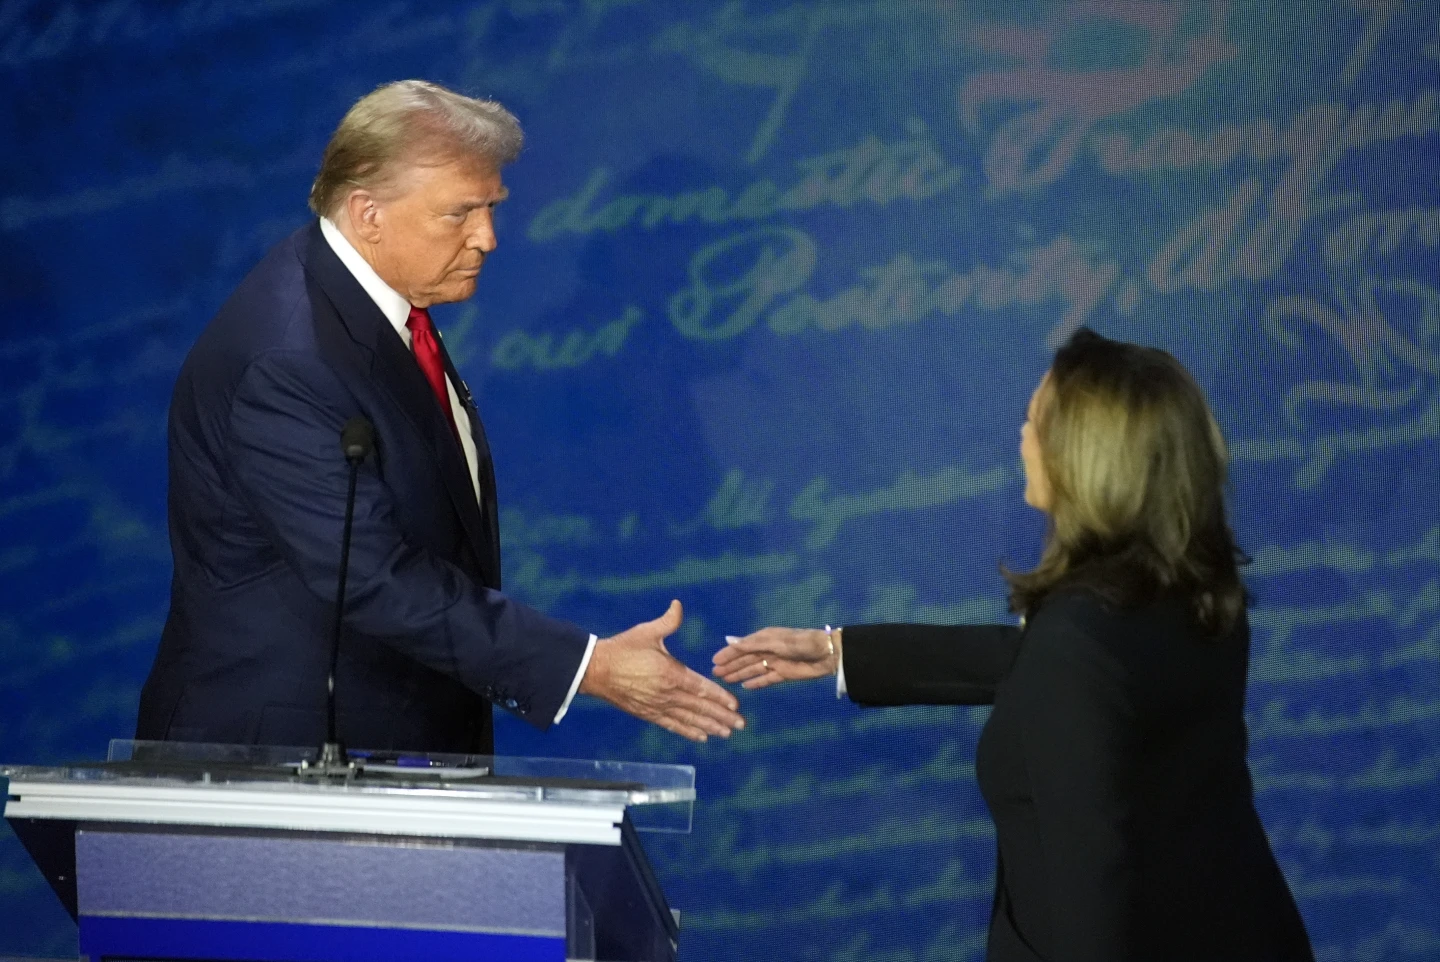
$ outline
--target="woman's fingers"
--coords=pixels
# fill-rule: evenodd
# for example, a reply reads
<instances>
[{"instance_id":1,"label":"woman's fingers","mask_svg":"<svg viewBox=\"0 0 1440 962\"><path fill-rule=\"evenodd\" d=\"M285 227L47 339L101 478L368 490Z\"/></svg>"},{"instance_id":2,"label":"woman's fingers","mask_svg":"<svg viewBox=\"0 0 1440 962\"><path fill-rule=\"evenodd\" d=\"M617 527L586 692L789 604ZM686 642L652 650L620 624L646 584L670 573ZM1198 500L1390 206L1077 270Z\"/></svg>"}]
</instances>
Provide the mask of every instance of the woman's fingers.
<instances>
[{"instance_id":1,"label":"woman's fingers","mask_svg":"<svg viewBox=\"0 0 1440 962\"><path fill-rule=\"evenodd\" d=\"M769 655L758 653L742 653L722 663L717 663L712 672L727 682L734 682L743 681L763 673L768 670L765 664L769 659Z\"/></svg>"},{"instance_id":2,"label":"woman's fingers","mask_svg":"<svg viewBox=\"0 0 1440 962\"><path fill-rule=\"evenodd\" d=\"M727 645L714 653L711 660L717 667L729 665L749 655L748 651L741 647L742 639L733 639L727 638Z\"/></svg>"},{"instance_id":3,"label":"woman's fingers","mask_svg":"<svg viewBox=\"0 0 1440 962\"><path fill-rule=\"evenodd\" d=\"M819 661L829 656L829 646L825 641L823 632L809 630L771 627L763 629L744 637L726 636L726 646L717 651L711 659L718 665L725 664L746 654L776 655L800 662Z\"/></svg>"}]
</instances>

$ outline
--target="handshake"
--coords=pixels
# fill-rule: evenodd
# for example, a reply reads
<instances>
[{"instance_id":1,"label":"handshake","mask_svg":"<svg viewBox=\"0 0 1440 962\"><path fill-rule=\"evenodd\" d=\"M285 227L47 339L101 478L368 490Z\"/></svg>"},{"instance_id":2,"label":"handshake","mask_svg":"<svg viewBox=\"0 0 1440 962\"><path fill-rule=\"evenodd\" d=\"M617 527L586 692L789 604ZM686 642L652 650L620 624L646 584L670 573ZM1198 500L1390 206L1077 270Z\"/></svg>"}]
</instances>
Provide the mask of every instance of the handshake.
<instances>
[{"instance_id":1,"label":"handshake","mask_svg":"<svg viewBox=\"0 0 1440 962\"><path fill-rule=\"evenodd\" d=\"M680 627L684 614L679 601L673 601L663 616L597 642L578 691L597 697L627 713L689 739L703 743L711 735L726 737L745 726L736 698L724 688L681 664L665 648L664 640ZM766 687L784 681L819 678L836 672L840 658L841 632L770 627L741 638L727 637L727 645L713 656L715 676L728 683L741 683L746 690Z\"/></svg>"}]
</instances>

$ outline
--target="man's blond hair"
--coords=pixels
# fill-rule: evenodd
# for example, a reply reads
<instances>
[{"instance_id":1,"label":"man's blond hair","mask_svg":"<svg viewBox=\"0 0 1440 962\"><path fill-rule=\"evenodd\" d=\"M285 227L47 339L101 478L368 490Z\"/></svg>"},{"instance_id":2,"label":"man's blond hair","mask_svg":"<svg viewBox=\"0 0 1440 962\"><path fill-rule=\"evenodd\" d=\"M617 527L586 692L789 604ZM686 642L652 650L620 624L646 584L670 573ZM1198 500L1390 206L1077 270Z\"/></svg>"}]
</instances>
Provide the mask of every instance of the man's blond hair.
<instances>
[{"instance_id":1,"label":"man's blond hair","mask_svg":"<svg viewBox=\"0 0 1440 962\"><path fill-rule=\"evenodd\" d=\"M496 101L468 97L427 81L406 80L385 84L355 103L345 115L325 149L308 201L316 215L333 217L350 191L359 188L381 193L393 187L407 168L437 164L464 158L499 167L516 159L524 142L518 119Z\"/></svg>"}]
</instances>

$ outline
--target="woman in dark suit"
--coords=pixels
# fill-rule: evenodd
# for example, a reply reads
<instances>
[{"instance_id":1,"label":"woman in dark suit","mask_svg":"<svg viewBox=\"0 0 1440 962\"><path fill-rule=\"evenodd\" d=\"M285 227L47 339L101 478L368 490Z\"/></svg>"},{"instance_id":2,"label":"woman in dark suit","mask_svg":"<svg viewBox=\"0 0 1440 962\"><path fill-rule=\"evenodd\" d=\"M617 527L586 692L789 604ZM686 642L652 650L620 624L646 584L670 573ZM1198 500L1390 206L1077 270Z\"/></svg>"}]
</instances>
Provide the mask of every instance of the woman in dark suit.
<instances>
[{"instance_id":1,"label":"woman in dark suit","mask_svg":"<svg viewBox=\"0 0 1440 962\"><path fill-rule=\"evenodd\" d=\"M1304 927L1254 808L1243 713L1249 638L1244 591L1224 507L1226 446L1200 389L1180 364L1166 352L1105 339L1084 329L1063 346L1032 397L1021 434L1027 503L1049 514L1049 532L1040 563L1030 573L1005 572L1022 626L853 625L841 630L767 628L730 644L714 656L716 675L751 688L834 674L851 700L864 705L994 704L975 754L978 783L995 822L999 852L987 958L992 962L1287 962L1314 959Z\"/></svg>"}]
</instances>

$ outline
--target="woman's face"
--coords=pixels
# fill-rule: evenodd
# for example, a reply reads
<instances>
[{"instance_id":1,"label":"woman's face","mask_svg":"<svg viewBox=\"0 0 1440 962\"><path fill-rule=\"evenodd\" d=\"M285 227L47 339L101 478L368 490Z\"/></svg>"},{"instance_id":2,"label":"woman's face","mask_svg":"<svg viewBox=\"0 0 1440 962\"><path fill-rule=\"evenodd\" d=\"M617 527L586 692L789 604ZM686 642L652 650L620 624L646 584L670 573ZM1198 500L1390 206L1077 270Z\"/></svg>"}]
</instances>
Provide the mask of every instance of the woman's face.
<instances>
[{"instance_id":1,"label":"woman's face","mask_svg":"<svg viewBox=\"0 0 1440 962\"><path fill-rule=\"evenodd\" d=\"M1045 400L1042 393L1048 390L1049 376L1048 371L1032 394L1027 409L1025 422L1022 426L1020 451L1026 479L1024 498L1027 504L1039 510L1048 512L1051 502L1051 493L1048 478L1044 466L1036 425L1037 415Z\"/></svg>"}]
</instances>

